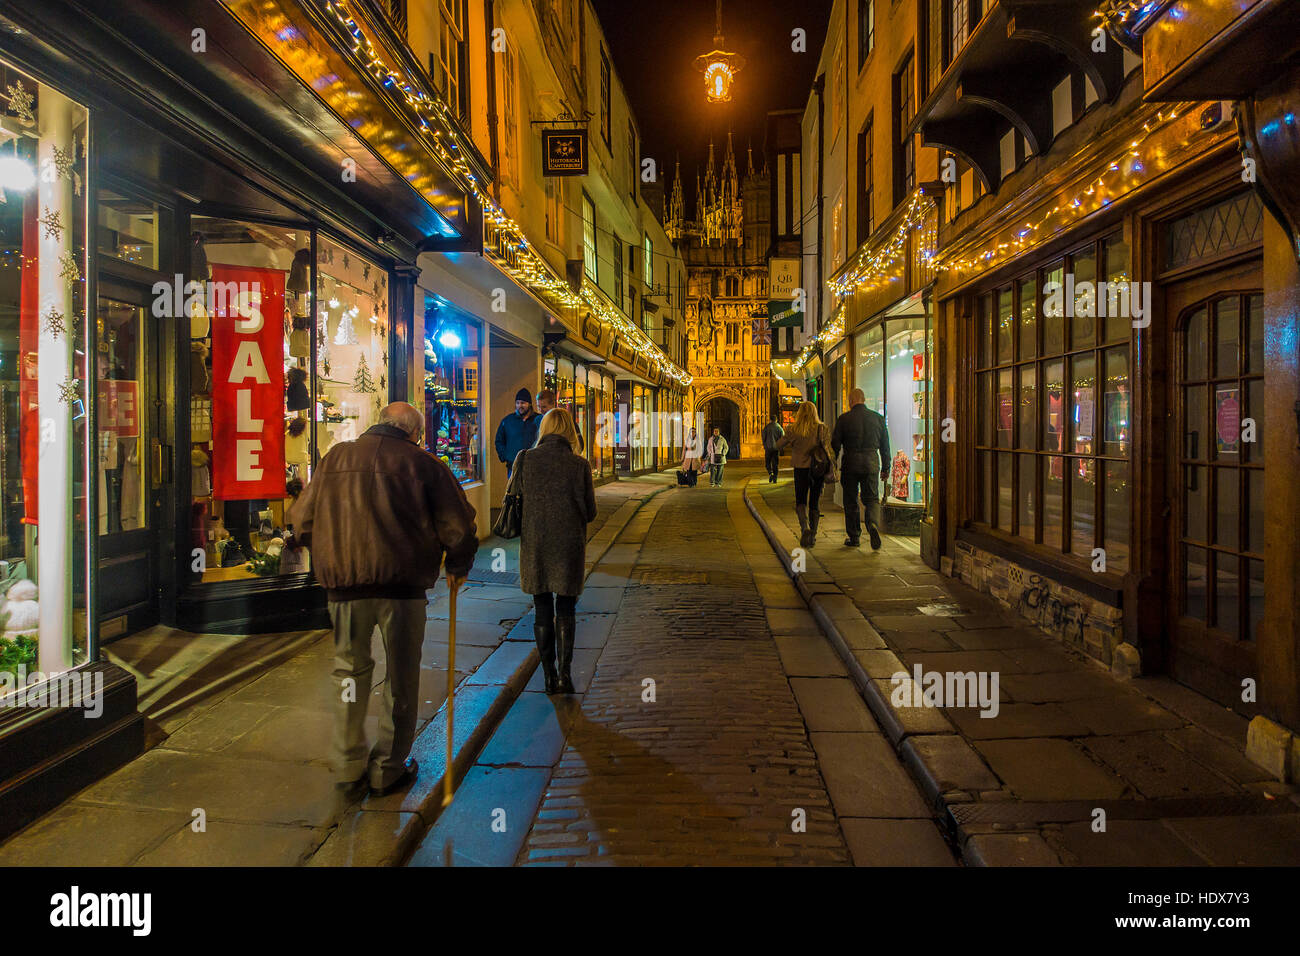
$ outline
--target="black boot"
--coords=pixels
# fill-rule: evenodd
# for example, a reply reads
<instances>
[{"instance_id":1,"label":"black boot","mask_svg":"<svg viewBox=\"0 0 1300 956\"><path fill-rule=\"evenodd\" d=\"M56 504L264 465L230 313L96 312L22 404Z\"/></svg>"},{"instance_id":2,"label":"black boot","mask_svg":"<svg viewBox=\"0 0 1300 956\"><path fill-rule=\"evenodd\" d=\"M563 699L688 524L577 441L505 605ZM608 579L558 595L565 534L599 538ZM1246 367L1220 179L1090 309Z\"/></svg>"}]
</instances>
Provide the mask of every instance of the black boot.
<instances>
[{"instance_id":1,"label":"black boot","mask_svg":"<svg viewBox=\"0 0 1300 956\"><path fill-rule=\"evenodd\" d=\"M820 513L815 506L810 510L809 517L809 526L810 536L809 547L816 545L817 532Z\"/></svg>"},{"instance_id":2,"label":"black boot","mask_svg":"<svg viewBox=\"0 0 1300 956\"><path fill-rule=\"evenodd\" d=\"M574 614L556 616L556 647L558 662L558 694L574 694L574 688L571 675L571 664L574 648L576 621Z\"/></svg>"},{"instance_id":3,"label":"black boot","mask_svg":"<svg viewBox=\"0 0 1300 956\"><path fill-rule=\"evenodd\" d=\"M556 648L556 627L553 623L535 623L534 631L545 683L545 691L548 695L557 693Z\"/></svg>"}]
</instances>

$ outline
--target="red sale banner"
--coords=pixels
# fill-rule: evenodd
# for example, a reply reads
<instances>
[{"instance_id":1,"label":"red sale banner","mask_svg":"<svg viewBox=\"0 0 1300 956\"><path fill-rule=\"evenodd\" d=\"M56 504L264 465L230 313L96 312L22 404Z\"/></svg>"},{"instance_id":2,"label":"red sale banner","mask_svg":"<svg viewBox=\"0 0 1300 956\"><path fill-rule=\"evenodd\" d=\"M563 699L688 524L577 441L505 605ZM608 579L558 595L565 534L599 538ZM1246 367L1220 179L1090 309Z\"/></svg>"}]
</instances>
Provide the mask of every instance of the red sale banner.
<instances>
[{"instance_id":1,"label":"red sale banner","mask_svg":"<svg viewBox=\"0 0 1300 956\"><path fill-rule=\"evenodd\" d=\"M285 272L272 269L212 264L209 303L211 317L213 377L212 392L212 484L214 497L225 501L285 497L283 329Z\"/></svg>"},{"instance_id":2,"label":"red sale banner","mask_svg":"<svg viewBox=\"0 0 1300 956\"><path fill-rule=\"evenodd\" d=\"M127 380L101 379L98 385L98 428L101 433L112 432L119 438L134 438L139 436L139 423L138 386L135 381Z\"/></svg>"}]
</instances>

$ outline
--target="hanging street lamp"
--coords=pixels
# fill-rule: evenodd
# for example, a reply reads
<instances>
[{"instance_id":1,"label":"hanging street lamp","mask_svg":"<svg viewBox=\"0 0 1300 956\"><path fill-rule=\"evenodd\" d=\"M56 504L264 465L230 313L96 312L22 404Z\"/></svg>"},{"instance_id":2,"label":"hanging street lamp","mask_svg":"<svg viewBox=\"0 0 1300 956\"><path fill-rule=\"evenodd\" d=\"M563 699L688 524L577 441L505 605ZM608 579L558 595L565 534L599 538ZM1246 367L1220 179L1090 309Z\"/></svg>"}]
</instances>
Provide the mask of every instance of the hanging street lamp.
<instances>
[{"instance_id":1,"label":"hanging street lamp","mask_svg":"<svg viewBox=\"0 0 1300 956\"><path fill-rule=\"evenodd\" d=\"M721 22L721 0L717 0L715 34L713 41L715 49L696 58L694 66L704 74L708 102L729 102L732 97L731 91L735 75L745 64L745 58L739 54L726 51Z\"/></svg>"}]
</instances>

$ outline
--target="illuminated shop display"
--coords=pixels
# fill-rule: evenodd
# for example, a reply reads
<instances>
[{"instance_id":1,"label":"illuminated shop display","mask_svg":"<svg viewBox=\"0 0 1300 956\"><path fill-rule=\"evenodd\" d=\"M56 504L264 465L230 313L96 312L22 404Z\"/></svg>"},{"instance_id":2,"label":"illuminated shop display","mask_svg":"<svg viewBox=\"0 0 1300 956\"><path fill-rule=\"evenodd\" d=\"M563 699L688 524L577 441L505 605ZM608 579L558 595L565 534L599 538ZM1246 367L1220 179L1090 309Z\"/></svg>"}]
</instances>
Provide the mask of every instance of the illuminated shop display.
<instances>
[{"instance_id":1,"label":"illuminated shop display","mask_svg":"<svg viewBox=\"0 0 1300 956\"><path fill-rule=\"evenodd\" d=\"M0 270L0 307L8 318L0 327L0 600L0 673L59 673L92 659L86 568L89 564L88 423L87 355L91 354L86 302L87 162L88 111L52 87L0 62L0 191L0 245L11 268ZM96 382L116 377L103 360L95 365Z\"/></svg>"},{"instance_id":2,"label":"illuminated shop display","mask_svg":"<svg viewBox=\"0 0 1300 956\"><path fill-rule=\"evenodd\" d=\"M448 309L431 308L426 311L426 328L423 357L426 426L425 446L449 467L462 484L482 479L480 399L482 332L479 322Z\"/></svg>"}]
</instances>

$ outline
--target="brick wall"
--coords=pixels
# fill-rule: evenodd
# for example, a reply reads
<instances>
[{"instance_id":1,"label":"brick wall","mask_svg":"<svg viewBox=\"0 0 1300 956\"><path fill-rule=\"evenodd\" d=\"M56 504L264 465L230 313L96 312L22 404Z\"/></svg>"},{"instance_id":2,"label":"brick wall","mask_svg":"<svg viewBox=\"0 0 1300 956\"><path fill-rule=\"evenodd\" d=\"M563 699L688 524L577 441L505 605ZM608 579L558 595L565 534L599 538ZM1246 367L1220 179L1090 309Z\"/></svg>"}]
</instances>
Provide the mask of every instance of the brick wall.
<instances>
[{"instance_id":1,"label":"brick wall","mask_svg":"<svg viewBox=\"0 0 1300 956\"><path fill-rule=\"evenodd\" d=\"M1004 606L1015 611L1048 633L1086 653L1109 667L1116 647L1123 639L1123 619L1122 610L966 542L957 541L951 574L970 586L990 595Z\"/></svg>"}]
</instances>

